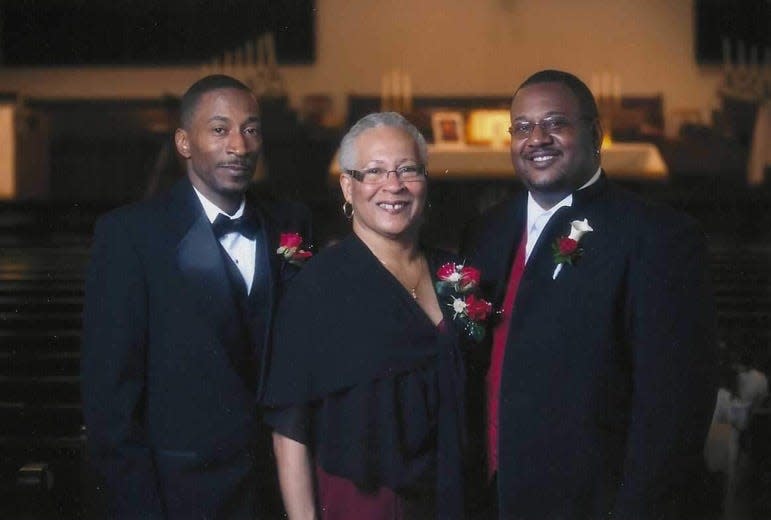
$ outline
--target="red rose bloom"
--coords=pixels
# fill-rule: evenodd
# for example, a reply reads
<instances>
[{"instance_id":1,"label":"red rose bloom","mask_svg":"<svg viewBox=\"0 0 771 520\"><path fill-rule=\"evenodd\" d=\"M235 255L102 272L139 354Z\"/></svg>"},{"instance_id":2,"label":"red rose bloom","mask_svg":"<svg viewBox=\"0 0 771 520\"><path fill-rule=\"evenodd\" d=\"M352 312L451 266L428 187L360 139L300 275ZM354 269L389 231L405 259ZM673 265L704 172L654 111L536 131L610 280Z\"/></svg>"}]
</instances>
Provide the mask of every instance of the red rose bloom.
<instances>
[{"instance_id":1,"label":"red rose bloom","mask_svg":"<svg viewBox=\"0 0 771 520\"><path fill-rule=\"evenodd\" d=\"M447 281L456 271L456 267L454 263L445 263L438 269L437 274L438 279L442 281Z\"/></svg>"},{"instance_id":2,"label":"red rose bloom","mask_svg":"<svg viewBox=\"0 0 771 520\"><path fill-rule=\"evenodd\" d=\"M473 267L469 266L463 266L460 273L461 275L460 286L461 290L465 291L474 287L478 285L480 280L481 274L479 270Z\"/></svg>"},{"instance_id":3,"label":"red rose bloom","mask_svg":"<svg viewBox=\"0 0 771 520\"><path fill-rule=\"evenodd\" d=\"M559 254L563 256L569 256L575 253L578 247L578 242L570 238L566 237L560 237L557 243Z\"/></svg>"},{"instance_id":4,"label":"red rose bloom","mask_svg":"<svg viewBox=\"0 0 771 520\"><path fill-rule=\"evenodd\" d=\"M302 236L298 233L281 233L279 245L282 247L291 249L292 248L298 248L302 243Z\"/></svg>"},{"instance_id":5,"label":"red rose bloom","mask_svg":"<svg viewBox=\"0 0 771 520\"><path fill-rule=\"evenodd\" d=\"M492 304L483 299L478 298L473 295L469 295L466 299L466 313L472 321L486 321L492 310Z\"/></svg>"}]
</instances>

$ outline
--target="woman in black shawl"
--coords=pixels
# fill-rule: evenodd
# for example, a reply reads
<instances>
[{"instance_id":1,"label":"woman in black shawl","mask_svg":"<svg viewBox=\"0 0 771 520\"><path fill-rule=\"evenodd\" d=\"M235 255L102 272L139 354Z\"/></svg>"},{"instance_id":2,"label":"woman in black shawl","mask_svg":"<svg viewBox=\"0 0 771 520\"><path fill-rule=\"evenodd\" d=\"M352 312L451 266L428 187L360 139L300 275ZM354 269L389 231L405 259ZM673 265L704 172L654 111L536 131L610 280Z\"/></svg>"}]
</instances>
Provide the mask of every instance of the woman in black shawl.
<instances>
[{"instance_id":1,"label":"woman in black shawl","mask_svg":"<svg viewBox=\"0 0 771 520\"><path fill-rule=\"evenodd\" d=\"M397 113L379 113L366 116L354 125L342 141L340 156L343 211L352 222L353 234L315 256L296 277L279 306L264 398L267 422L274 428L274 444L283 498L290 519L319 518L329 519L462 518L463 503L462 462L464 382L459 340L466 331L457 326L455 310L435 293L435 274L451 257L420 247L419 234L427 193L425 140L415 127Z\"/></svg>"}]
</instances>

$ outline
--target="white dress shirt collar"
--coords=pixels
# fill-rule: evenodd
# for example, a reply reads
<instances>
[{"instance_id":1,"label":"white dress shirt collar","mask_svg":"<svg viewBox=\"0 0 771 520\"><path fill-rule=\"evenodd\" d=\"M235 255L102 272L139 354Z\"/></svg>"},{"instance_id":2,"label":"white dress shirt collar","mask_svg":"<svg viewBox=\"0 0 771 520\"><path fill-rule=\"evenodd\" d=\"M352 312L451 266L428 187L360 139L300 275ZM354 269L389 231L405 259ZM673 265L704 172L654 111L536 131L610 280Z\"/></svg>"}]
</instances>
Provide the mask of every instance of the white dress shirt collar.
<instances>
[{"instance_id":1,"label":"white dress shirt collar","mask_svg":"<svg viewBox=\"0 0 771 520\"><path fill-rule=\"evenodd\" d=\"M218 239L219 242L230 257L240 272L243 278L247 288L247 293L251 292L254 277L256 260L256 241L246 237L236 232L231 233L227 233ZM216 218L219 214L223 214L232 219L238 218L243 215L245 208L245 199L243 199L237 211L231 216L226 213L208 199L196 189L194 188L196 194L200 200L208 220L213 223Z\"/></svg>"},{"instance_id":2,"label":"white dress shirt collar","mask_svg":"<svg viewBox=\"0 0 771 520\"><path fill-rule=\"evenodd\" d=\"M213 223L216 218L219 214L223 214L229 218L234 219L239 217L244 213L245 205L245 199L242 199L240 206L233 215L229 215L208 199L199 191L194 186L193 188L201 203L209 221Z\"/></svg>"},{"instance_id":3,"label":"white dress shirt collar","mask_svg":"<svg viewBox=\"0 0 771 520\"><path fill-rule=\"evenodd\" d=\"M527 210L527 225L526 262L529 257L543 230L556 211L562 207L568 206L572 206L573 198L572 193L565 197L550 209L545 210L536 202L531 193L528 193ZM586 188L597 182L601 174L601 167L599 167L595 173L579 190Z\"/></svg>"}]
</instances>

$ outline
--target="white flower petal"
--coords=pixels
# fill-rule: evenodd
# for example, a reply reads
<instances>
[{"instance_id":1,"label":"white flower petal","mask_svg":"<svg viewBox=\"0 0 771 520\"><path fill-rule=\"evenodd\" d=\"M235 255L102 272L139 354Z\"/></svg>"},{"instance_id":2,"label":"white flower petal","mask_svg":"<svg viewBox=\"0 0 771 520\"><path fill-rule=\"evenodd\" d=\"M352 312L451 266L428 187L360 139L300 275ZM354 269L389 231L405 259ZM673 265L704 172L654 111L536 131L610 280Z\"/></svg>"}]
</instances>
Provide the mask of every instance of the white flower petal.
<instances>
[{"instance_id":1,"label":"white flower petal","mask_svg":"<svg viewBox=\"0 0 771 520\"><path fill-rule=\"evenodd\" d=\"M465 301L462 299L453 297L453 300L452 305L453 309L456 314L462 314L465 310L467 306Z\"/></svg>"},{"instance_id":2,"label":"white flower petal","mask_svg":"<svg viewBox=\"0 0 771 520\"><path fill-rule=\"evenodd\" d=\"M454 283L460 281L461 277L460 273L456 271L451 274L451 275L447 277L447 281Z\"/></svg>"},{"instance_id":3,"label":"white flower petal","mask_svg":"<svg viewBox=\"0 0 771 520\"><path fill-rule=\"evenodd\" d=\"M593 228L588 224L588 219L581 220L583 221L575 220L571 222L571 230L568 238L576 241L576 242L580 241L581 237L588 232L593 231Z\"/></svg>"}]
</instances>

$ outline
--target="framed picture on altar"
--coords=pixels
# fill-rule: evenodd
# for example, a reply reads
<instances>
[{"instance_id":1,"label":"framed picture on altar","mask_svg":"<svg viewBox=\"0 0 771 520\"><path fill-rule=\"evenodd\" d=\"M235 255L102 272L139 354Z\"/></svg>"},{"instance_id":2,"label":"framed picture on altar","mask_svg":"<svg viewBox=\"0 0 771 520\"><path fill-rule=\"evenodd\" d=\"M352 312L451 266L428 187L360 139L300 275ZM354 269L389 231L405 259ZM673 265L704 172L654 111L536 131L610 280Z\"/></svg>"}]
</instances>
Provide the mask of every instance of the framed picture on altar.
<instances>
[{"instance_id":1,"label":"framed picture on altar","mask_svg":"<svg viewBox=\"0 0 771 520\"><path fill-rule=\"evenodd\" d=\"M442 111L433 113L431 118L434 143L438 145L450 145L457 146L465 144L465 128L462 113L453 111Z\"/></svg>"}]
</instances>

